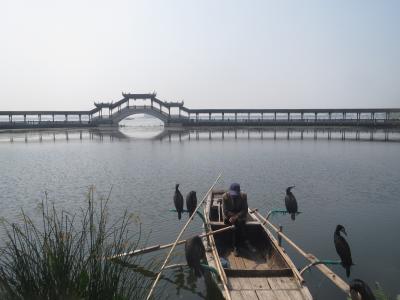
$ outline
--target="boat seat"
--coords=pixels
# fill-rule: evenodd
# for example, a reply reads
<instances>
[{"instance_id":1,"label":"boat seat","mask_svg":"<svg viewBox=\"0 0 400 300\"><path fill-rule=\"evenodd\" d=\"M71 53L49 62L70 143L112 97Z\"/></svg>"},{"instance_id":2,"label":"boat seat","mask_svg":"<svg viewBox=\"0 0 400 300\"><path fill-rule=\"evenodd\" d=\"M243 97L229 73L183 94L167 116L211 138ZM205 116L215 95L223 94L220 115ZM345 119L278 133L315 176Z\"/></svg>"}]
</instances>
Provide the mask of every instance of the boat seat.
<instances>
[{"instance_id":1,"label":"boat seat","mask_svg":"<svg viewBox=\"0 0 400 300\"><path fill-rule=\"evenodd\" d=\"M210 225L214 226L214 225L218 226L222 226L223 227L227 225L223 222L210 221ZM246 221L246 225L249 226L259 226L260 224L259 222L255 221Z\"/></svg>"},{"instance_id":2,"label":"boat seat","mask_svg":"<svg viewBox=\"0 0 400 300\"><path fill-rule=\"evenodd\" d=\"M229 277L278 277L289 276L293 276L293 272L290 268L272 269L236 269L224 268L225 273Z\"/></svg>"}]
</instances>

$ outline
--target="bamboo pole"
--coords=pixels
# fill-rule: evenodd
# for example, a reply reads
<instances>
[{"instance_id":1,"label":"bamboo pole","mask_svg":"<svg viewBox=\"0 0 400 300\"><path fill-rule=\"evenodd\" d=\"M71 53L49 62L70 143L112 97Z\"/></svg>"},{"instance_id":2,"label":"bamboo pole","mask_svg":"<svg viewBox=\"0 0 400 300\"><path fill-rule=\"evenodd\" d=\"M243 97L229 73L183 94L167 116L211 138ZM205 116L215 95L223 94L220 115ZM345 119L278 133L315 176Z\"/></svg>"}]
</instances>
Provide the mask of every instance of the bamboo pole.
<instances>
[{"instance_id":1,"label":"bamboo pole","mask_svg":"<svg viewBox=\"0 0 400 300\"><path fill-rule=\"evenodd\" d=\"M115 259L127 256L134 256L143 254L172 247L175 243L168 243L170 244L159 245L155 245L144 248L138 249L125 253L118 254L108 257L108 259ZM206 237L210 235L218 234L232 229L234 228L233 224L232 226L228 226L220 229L199 235L200 238ZM176 245L184 244L186 242L186 238L185 240L181 240L176 243Z\"/></svg>"},{"instance_id":2,"label":"bamboo pole","mask_svg":"<svg viewBox=\"0 0 400 300\"><path fill-rule=\"evenodd\" d=\"M228 286L228 281L225 273L220 260L218 252L216 248L214 237L215 236L210 236L209 240L212 253L214 260L215 267L216 267L223 286L225 291L226 300L232 300ZM207 231L211 231L211 229L209 217L209 209L210 207L207 202L205 210L205 215L206 221L204 225L204 229Z\"/></svg>"},{"instance_id":3,"label":"bamboo pole","mask_svg":"<svg viewBox=\"0 0 400 300\"><path fill-rule=\"evenodd\" d=\"M284 234L281 231L280 233L278 228L265 218L255 209L250 213L254 213L257 217L263 221L263 223L268 225L275 231L284 239L298 252L306 259L313 263L320 261L313 254L307 253L302 249L298 246L290 239ZM349 295L349 285L340 277L324 264L317 264L315 267L318 269L338 287L344 292Z\"/></svg>"},{"instance_id":4,"label":"bamboo pole","mask_svg":"<svg viewBox=\"0 0 400 300\"><path fill-rule=\"evenodd\" d=\"M195 215L194 213L189 217L189 219L188 220L178 235L169 252L159 272L158 273L156 278L152 285L150 290L145 300L149 300L154 291L155 287L159 280L162 272L164 269L169 259L179 240L189 224L193 219ZM217 183L222 175L222 173L220 173L217 178L213 184L204 196L196 208L194 212L196 212L198 210L214 187Z\"/></svg>"}]
</instances>

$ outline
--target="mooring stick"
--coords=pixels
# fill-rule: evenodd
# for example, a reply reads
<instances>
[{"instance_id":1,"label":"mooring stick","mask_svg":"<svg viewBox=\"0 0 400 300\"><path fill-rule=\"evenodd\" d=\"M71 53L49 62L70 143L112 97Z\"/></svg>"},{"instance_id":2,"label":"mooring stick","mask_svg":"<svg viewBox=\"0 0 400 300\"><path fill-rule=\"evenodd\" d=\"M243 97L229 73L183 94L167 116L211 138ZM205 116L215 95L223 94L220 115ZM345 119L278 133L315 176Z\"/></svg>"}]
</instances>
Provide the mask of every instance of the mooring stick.
<instances>
[{"instance_id":1,"label":"mooring stick","mask_svg":"<svg viewBox=\"0 0 400 300\"><path fill-rule=\"evenodd\" d=\"M162 266L159 271L155 280L152 285L150 290L145 300L149 300L154 291L155 287L159 280L162 272L164 269L169 259L179 240L189 224L193 219L195 215L194 213L189 217L189 219L188 220L178 235L167 256ZM214 187L217 183L222 175L222 173L220 173L217 178L213 184L204 196L196 208L194 212L196 212L198 210Z\"/></svg>"}]
</instances>

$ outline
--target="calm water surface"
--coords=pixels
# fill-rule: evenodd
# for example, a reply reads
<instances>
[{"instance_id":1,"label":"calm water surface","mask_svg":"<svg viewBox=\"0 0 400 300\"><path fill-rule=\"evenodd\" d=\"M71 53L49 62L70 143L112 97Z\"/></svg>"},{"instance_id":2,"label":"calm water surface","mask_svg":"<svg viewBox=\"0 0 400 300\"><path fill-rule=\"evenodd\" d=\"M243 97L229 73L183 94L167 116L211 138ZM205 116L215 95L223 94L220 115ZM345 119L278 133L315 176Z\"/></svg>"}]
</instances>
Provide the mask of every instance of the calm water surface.
<instances>
[{"instance_id":1,"label":"calm water surface","mask_svg":"<svg viewBox=\"0 0 400 300\"><path fill-rule=\"evenodd\" d=\"M175 183L180 182L183 194L196 189L199 199L207 190L219 172L223 171L223 178L217 187L227 188L232 181L240 182L243 190L247 192L250 206L259 208L263 212L275 208L282 208L286 186L296 184L294 191L302 213L293 223L288 216L274 216L272 221L284 225L284 231L302 247L322 259L338 259L333 243L333 234L336 224L343 224L346 228L355 264L350 278L360 278L372 284L377 280L392 297L400 293L400 242L399 237L400 221L399 217L400 205L400 144L395 142L347 141L308 138L287 140L284 133L275 140L271 138L263 139L241 131L237 140L229 133L223 138L208 139L208 135L192 133L190 141L188 135L180 141L176 134L172 138L142 139L148 136L157 136L161 131L159 127L124 128L117 134L69 131L14 133L0 133L0 194L1 216L11 220L17 219L21 208L33 216L38 215L37 206L47 191L52 200L71 211L76 211L84 202L89 186L95 185L97 195L106 196L112 186L111 212L117 216L126 208L138 215L143 223L143 232L150 234L148 244L168 242L173 241L187 216L178 221L176 215L167 210L173 207L172 199ZM188 279L188 274L177 271L167 271L168 278L178 284L166 283L164 295L170 299L199 299L205 296L205 287L200 280L195 284ZM345 299L344 295L315 269L304 275L315 299ZM201 221L195 219L185 236L200 232ZM174 261L184 262L183 248L178 248ZM300 268L306 263L287 248ZM339 266L332 266L334 270L345 278L344 270ZM167 253L158 253L160 259Z\"/></svg>"}]
</instances>

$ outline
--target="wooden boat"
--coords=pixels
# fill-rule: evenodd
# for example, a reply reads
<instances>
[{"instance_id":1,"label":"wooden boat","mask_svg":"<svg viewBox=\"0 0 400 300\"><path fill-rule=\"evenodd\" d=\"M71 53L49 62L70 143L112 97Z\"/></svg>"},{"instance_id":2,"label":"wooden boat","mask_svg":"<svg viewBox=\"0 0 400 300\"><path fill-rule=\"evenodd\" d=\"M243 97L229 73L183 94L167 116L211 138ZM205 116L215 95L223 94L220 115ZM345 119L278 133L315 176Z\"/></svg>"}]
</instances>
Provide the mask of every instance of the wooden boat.
<instances>
[{"instance_id":1,"label":"wooden boat","mask_svg":"<svg viewBox=\"0 0 400 300\"><path fill-rule=\"evenodd\" d=\"M219 277L218 285L225 299L240 300L284 299L311 300L311 295L295 265L256 213L249 209L246 224L246 234L254 249L243 249L237 257L233 255L232 240L232 231L228 231L214 235L210 235L203 238L208 264L218 271ZM228 226L223 223L222 196L224 192L213 190L209 195L204 209L205 233Z\"/></svg>"}]
</instances>

